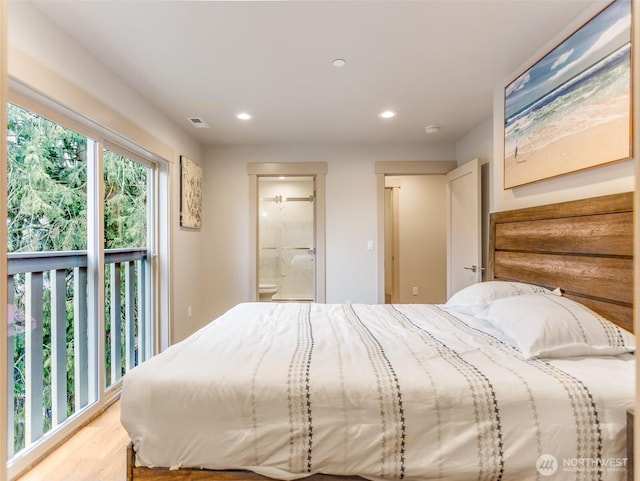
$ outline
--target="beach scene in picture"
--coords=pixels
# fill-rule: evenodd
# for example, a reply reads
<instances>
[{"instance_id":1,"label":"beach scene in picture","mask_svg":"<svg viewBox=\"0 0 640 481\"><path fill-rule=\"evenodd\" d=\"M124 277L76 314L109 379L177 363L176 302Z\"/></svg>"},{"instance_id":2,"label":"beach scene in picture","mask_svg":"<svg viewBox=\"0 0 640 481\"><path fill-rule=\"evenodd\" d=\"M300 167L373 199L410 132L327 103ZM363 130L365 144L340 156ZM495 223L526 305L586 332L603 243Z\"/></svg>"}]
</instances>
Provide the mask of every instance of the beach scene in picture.
<instances>
[{"instance_id":1,"label":"beach scene in picture","mask_svg":"<svg viewBox=\"0 0 640 481\"><path fill-rule=\"evenodd\" d=\"M631 158L631 0L617 0L600 13L505 88L505 157L504 188L506 189L603 164Z\"/></svg>"}]
</instances>

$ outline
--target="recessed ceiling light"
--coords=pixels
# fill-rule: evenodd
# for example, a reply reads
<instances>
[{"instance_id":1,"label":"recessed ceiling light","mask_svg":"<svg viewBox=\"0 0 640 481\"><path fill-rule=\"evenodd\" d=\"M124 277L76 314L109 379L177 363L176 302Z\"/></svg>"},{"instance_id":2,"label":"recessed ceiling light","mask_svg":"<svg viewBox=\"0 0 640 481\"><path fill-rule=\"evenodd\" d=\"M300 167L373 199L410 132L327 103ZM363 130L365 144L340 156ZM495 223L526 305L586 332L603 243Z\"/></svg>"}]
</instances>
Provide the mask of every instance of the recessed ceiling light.
<instances>
[{"instance_id":1,"label":"recessed ceiling light","mask_svg":"<svg viewBox=\"0 0 640 481\"><path fill-rule=\"evenodd\" d=\"M248 120L252 119L252 115L246 112L240 112L235 115L236 118L240 120Z\"/></svg>"},{"instance_id":2,"label":"recessed ceiling light","mask_svg":"<svg viewBox=\"0 0 640 481\"><path fill-rule=\"evenodd\" d=\"M381 118L386 119L387 119L395 117L397 115L396 112L390 110L386 110L381 112L377 115Z\"/></svg>"},{"instance_id":3,"label":"recessed ceiling light","mask_svg":"<svg viewBox=\"0 0 640 481\"><path fill-rule=\"evenodd\" d=\"M429 134L433 134L438 132L440 130L440 126L438 125L433 124L425 126L425 133Z\"/></svg>"},{"instance_id":4,"label":"recessed ceiling light","mask_svg":"<svg viewBox=\"0 0 640 481\"><path fill-rule=\"evenodd\" d=\"M332 65L335 67L342 67L346 65L346 60L341 58L337 58L332 61Z\"/></svg>"}]
</instances>

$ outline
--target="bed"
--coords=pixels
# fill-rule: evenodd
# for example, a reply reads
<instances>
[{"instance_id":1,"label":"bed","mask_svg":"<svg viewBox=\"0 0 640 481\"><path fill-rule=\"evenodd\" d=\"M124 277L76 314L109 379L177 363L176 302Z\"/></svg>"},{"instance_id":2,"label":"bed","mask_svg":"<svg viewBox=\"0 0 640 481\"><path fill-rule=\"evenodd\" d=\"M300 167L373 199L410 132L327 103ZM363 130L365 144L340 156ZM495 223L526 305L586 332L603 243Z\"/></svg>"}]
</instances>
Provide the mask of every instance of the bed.
<instances>
[{"instance_id":1,"label":"bed","mask_svg":"<svg viewBox=\"0 0 640 481\"><path fill-rule=\"evenodd\" d=\"M128 452L128 480L201 479L359 479L457 480L544 479L623 479L626 475L626 410L634 405L635 366L632 330L633 194L618 195L495 214L491 218L490 281L455 294L445 305L337 305L286 303L246 303L236 306L189 338L131 371L123 381L121 420L133 440ZM532 328L542 316L547 322L539 333ZM558 317L571 328L556 332Z\"/></svg>"}]
</instances>

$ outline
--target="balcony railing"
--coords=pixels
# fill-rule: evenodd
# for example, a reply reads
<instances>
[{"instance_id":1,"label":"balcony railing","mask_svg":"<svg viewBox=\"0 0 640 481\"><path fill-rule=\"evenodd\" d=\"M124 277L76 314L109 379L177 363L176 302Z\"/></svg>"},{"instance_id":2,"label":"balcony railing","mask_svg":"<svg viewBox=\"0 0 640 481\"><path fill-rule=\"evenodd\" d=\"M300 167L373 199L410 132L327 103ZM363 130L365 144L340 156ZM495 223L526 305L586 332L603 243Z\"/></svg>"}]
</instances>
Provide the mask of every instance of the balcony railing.
<instances>
[{"instance_id":1,"label":"balcony railing","mask_svg":"<svg viewBox=\"0 0 640 481\"><path fill-rule=\"evenodd\" d=\"M148 254L146 249L118 249L105 251L105 332L99 334L97 317L90 314L90 305L96 301L88 296L92 290L88 280L88 259L86 251L19 253L8 254L8 301L9 305L8 372L8 445L10 458L17 452L30 447L50 431L97 399L99 386L99 369L103 369L107 387L118 381L124 373L147 358L150 351L150 338L148 313L149 281ZM98 336L105 336L105 364L98 359Z\"/></svg>"}]
</instances>

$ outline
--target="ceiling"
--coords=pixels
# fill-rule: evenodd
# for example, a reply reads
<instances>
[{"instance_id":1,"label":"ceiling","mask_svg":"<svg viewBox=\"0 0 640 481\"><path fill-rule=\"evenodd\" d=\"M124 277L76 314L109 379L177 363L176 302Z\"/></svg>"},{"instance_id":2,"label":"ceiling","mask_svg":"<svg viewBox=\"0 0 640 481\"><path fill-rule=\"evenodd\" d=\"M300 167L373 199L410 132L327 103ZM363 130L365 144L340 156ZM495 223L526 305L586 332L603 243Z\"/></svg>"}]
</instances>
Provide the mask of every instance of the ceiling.
<instances>
[{"instance_id":1,"label":"ceiling","mask_svg":"<svg viewBox=\"0 0 640 481\"><path fill-rule=\"evenodd\" d=\"M494 87L505 83L523 63L593 4L594 0L514 0L260 1L40 0L33 3L158 109L204 145L227 144L316 143L409 143L454 142L491 115ZM200 116L211 128L195 129L186 118ZM378 113L388 108L398 113L393 119L378 118ZM243 122L233 116L240 111L250 112L254 118ZM425 125L438 124L441 130L428 136ZM347 61L343 67L334 67L331 62L338 57Z\"/></svg>"}]
</instances>

